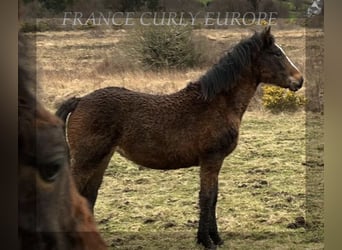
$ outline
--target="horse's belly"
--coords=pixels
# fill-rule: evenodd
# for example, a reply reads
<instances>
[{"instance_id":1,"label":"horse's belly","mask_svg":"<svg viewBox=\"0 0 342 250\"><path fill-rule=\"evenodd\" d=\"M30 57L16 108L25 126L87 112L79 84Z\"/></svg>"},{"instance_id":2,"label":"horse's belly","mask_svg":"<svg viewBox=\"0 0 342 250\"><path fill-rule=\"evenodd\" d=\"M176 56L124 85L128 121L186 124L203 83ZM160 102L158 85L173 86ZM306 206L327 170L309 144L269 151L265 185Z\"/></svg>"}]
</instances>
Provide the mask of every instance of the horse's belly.
<instances>
[{"instance_id":1,"label":"horse's belly","mask_svg":"<svg viewBox=\"0 0 342 250\"><path fill-rule=\"evenodd\" d=\"M144 152L144 150L129 150L119 147L115 150L121 154L124 157L132 161L137 164L148 168L164 170L186 168L193 166L197 166L199 163L198 157L193 156L189 155L186 156L175 153L168 153L157 151L148 151Z\"/></svg>"}]
</instances>

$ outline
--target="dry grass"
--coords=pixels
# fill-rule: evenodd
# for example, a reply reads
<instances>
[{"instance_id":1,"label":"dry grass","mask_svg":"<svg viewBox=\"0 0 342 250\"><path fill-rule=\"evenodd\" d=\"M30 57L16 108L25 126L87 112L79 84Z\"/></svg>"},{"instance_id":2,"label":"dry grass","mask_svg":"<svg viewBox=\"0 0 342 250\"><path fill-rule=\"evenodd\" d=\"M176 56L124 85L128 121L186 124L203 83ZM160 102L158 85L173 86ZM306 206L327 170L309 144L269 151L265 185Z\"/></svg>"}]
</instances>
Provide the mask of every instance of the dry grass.
<instances>
[{"instance_id":1,"label":"dry grass","mask_svg":"<svg viewBox=\"0 0 342 250\"><path fill-rule=\"evenodd\" d=\"M121 86L140 91L152 93L169 93L184 87L189 81L195 80L202 74L219 58L222 53L241 39L251 34L251 30L241 29L234 29L233 31L221 30L195 30L195 35L207 38L205 45L208 51L207 64L203 68L193 69L185 71L166 71L157 73L144 70L136 66L137 60L127 55L124 48L128 44L125 40L128 36L126 30L101 30L45 32L37 34L37 47L38 75L42 90L41 95L43 102L53 111L54 104L72 95L81 95L106 86ZM290 57L304 73L305 55L305 35L313 36L319 35L319 31L315 31L309 34L303 28L292 30L274 30L278 43L284 47Z\"/></svg>"},{"instance_id":2,"label":"dry grass","mask_svg":"<svg viewBox=\"0 0 342 250\"><path fill-rule=\"evenodd\" d=\"M321 117L316 115L307 120L305 112L290 114L273 115L263 112L247 112L242 125L239 146L225 161L220 176L220 187L217 216L219 228L226 243L222 249L323 249L322 239L323 229L322 208L322 155L323 147L320 140L322 125ZM193 168L171 171L162 171L142 169L116 154L112 159L106 172L95 210L95 216L101 231L111 249L199 249L195 242L195 236L198 220L198 193L199 189L198 168ZM196 80L210 66L186 71L166 71L157 73L143 70L135 66L134 59L127 57L122 49L127 32L122 30L87 30L89 31L47 32L37 34L38 77L41 85L39 94L44 104L53 111L57 103L72 95L82 95L106 86L121 86L140 91L152 93L168 93L182 89L189 81ZM323 36L319 30L313 30L308 34L304 29L282 30L274 29L278 44L282 44L291 59L303 70L305 66L305 35L313 38ZM197 34L207 37L210 54L208 63L215 60L225 50L250 33L246 30L196 30ZM290 228L298 217L304 217L308 223L306 227ZM316 121L310 130L306 131L305 121ZM309 184L312 196L306 196L306 190ZM311 210L306 208L310 203L314 205ZM310 175L305 174L310 166Z\"/></svg>"}]
</instances>

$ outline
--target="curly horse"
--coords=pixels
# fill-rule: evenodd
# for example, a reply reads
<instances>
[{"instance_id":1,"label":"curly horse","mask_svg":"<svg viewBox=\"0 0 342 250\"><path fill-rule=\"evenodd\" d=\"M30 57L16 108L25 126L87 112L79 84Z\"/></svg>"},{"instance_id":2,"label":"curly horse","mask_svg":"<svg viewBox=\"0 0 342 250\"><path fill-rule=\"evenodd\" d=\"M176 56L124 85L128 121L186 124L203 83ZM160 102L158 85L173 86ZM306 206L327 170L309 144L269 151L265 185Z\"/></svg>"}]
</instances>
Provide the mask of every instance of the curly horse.
<instances>
[{"instance_id":1,"label":"curly horse","mask_svg":"<svg viewBox=\"0 0 342 250\"><path fill-rule=\"evenodd\" d=\"M240 123L244 113L259 84L266 83L296 91L302 87L304 77L287 56L280 46L276 44L269 26L262 31L254 33L251 37L244 39L223 55L218 62L196 81L188 84L183 90L167 95L154 95L136 92L124 88L110 87L100 89L82 97L74 97L67 100L60 106L55 114L66 122L66 132L72 159L71 169L80 193L87 198L93 209L105 170L114 152L117 151L128 159L138 164L149 168L167 170L200 166L200 187L199 198L200 214L197 241L208 249L213 249L224 243L218 233L216 218L216 207L218 191L218 177L223 161L237 146Z\"/></svg>"}]
</instances>

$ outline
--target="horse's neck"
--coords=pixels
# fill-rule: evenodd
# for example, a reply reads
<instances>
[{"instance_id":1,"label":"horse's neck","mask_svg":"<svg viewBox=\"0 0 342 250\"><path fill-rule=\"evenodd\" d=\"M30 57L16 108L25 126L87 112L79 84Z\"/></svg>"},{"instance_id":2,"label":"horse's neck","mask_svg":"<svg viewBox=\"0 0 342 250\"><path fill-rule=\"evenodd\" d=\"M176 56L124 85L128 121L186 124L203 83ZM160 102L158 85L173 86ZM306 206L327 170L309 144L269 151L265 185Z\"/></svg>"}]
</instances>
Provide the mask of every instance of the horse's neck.
<instances>
[{"instance_id":1,"label":"horse's neck","mask_svg":"<svg viewBox=\"0 0 342 250\"><path fill-rule=\"evenodd\" d=\"M190 101L193 105L195 103L200 106L202 105L206 106L207 105L211 106L215 109L219 108L223 112L229 113L230 115L232 114L241 119L257 89L257 84L249 79L245 78L247 79L242 79L233 87L227 93L223 93L219 94L215 97L208 103L203 97L201 93L201 88L198 82L189 84L187 87L176 93L172 95L180 102L185 99Z\"/></svg>"},{"instance_id":2,"label":"horse's neck","mask_svg":"<svg viewBox=\"0 0 342 250\"><path fill-rule=\"evenodd\" d=\"M234 87L225 94L225 99L229 112L232 112L241 119L247 108L256 91L258 85L254 83L249 80L243 79L237 83Z\"/></svg>"}]
</instances>

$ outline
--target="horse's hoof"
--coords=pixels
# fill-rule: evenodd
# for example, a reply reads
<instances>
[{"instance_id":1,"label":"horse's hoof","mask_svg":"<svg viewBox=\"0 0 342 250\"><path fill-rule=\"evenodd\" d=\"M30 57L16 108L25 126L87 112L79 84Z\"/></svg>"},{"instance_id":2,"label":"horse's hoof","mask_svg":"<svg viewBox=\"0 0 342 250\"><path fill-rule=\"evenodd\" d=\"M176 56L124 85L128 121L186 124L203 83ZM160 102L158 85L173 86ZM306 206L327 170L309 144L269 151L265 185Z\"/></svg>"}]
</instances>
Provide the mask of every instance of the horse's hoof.
<instances>
[{"instance_id":1,"label":"horse's hoof","mask_svg":"<svg viewBox=\"0 0 342 250\"><path fill-rule=\"evenodd\" d=\"M224 242L222 239L218 239L220 240L214 241L215 246L216 245L221 246L225 243Z\"/></svg>"},{"instance_id":2,"label":"horse's hoof","mask_svg":"<svg viewBox=\"0 0 342 250\"><path fill-rule=\"evenodd\" d=\"M220 238L221 237L217 235L216 237L211 237L212 240L214 244L220 246L224 244L224 241Z\"/></svg>"},{"instance_id":3,"label":"horse's hoof","mask_svg":"<svg viewBox=\"0 0 342 250\"><path fill-rule=\"evenodd\" d=\"M200 240L198 240L197 243L198 244L203 246L205 250L216 250L217 248L217 246L210 241L204 242Z\"/></svg>"},{"instance_id":4,"label":"horse's hoof","mask_svg":"<svg viewBox=\"0 0 342 250\"><path fill-rule=\"evenodd\" d=\"M217 246L215 244L211 244L209 247L205 247L205 250L217 250Z\"/></svg>"}]
</instances>

